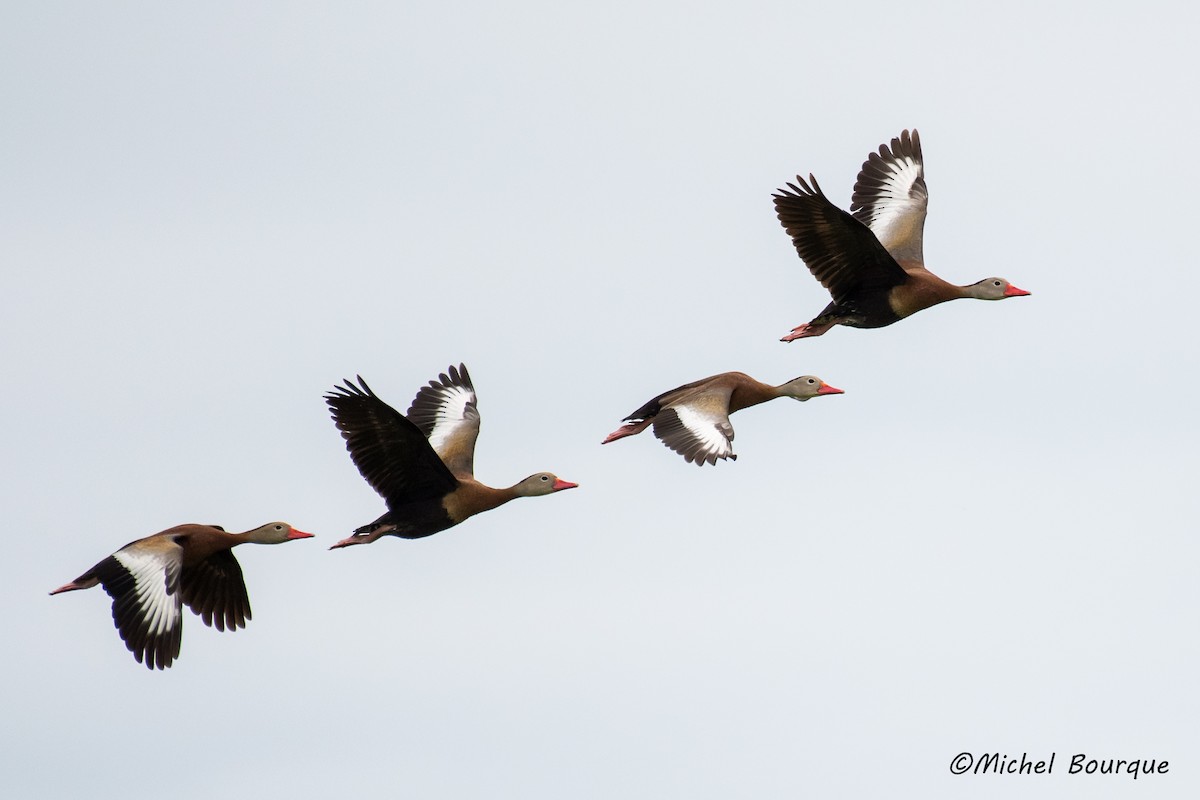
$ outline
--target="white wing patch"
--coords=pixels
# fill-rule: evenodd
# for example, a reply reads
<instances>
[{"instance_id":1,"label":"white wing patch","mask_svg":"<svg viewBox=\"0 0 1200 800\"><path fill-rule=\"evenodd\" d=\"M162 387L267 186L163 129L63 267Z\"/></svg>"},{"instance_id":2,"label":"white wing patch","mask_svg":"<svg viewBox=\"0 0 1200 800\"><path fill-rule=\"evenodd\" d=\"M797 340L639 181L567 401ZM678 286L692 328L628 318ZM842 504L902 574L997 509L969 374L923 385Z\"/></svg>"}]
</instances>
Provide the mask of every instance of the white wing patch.
<instances>
[{"instance_id":1,"label":"white wing patch","mask_svg":"<svg viewBox=\"0 0 1200 800\"><path fill-rule=\"evenodd\" d=\"M181 596L178 590L178 582L181 565L178 557L172 558L166 553L141 551L137 549L127 549L113 553L113 558L119 562L134 579L136 598L139 614L150 637L157 638L181 625Z\"/></svg>"},{"instance_id":2,"label":"white wing patch","mask_svg":"<svg viewBox=\"0 0 1200 800\"><path fill-rule=\"evenodd\" d=\"M655 419L654 432L668 447L684 456L685 460L702 465L706 463L715 464L718 459L737 459L732 450L733 430L727 414L722 410L685 404L666 408Z\"/></svg>"},{"instance_id":3,"label":"white wing patch","mask_svg":"<svg viewBox=\"0 0 1200 800\"><path fill-rule=\"evenodd\" d=\"M419 390L406 415L408 419L420 429L437 455L455 476L470 477L473 472L473 452L480 425L476 395L465 365L460 364L457 368L452 366L436 380Z\"/></svg>"},{"instance_id":4,"label":"white wing patch","mask_svg":"<svg viewBox=\"0 0 1200 800\"><path fill-rule=\"evenodd\" d=\"M461 436L463 423L471 423L472 427L477 428L479 419L476 395L472 389L462 386L438 386L431 394L435 394L435 402L432 427L428 435L429 443L441 456L456 436Z\"/></svg>"},{"instance_id":5,"label":"white wing patch","mask_svg":"<svg viewBox=\"0 0 1200 800\"><path fill-rule=\"evenodd\" d=\"M917 181L923 177L923 168L921 163L908 156L883 160L877 166L882 167L886 173L875 192L867 221L868 226L880 241L885 244L897 234L903 235L911 226L913 216L921 213L927 201L927 195L922 185L914 196L913 188Z\"/></svg>"}]
</instances>

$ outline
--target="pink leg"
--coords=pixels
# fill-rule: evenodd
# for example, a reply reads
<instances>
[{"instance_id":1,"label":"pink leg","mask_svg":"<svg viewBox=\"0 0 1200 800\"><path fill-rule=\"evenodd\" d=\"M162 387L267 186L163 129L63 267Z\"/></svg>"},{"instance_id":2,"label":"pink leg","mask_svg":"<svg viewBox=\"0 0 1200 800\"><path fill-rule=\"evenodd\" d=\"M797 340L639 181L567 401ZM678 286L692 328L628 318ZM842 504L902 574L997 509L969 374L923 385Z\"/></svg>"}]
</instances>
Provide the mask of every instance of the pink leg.
<instances>
[{"instance_id":1,"label":"pink leg","mask_svg":"<svg viewBox=\"0 0 1200 800\"><path fill-rule=\"evenodd\" d=\"M820 336L829 330L835 323L814 324L810 322L796 327L788 334L779 340L786 343L797 339Z\"/></svg>"},{"instance_id":2,"label":"pink leg","mask_svg":"<svg viewBox=\"0 0 1200 800\"><path fill-rule=\"evenodd\" d=\"M330 550L342 548L350 546L370 543L391 532L396 530L396 526L392 524L384 524L367 533L357 533L340 541L329 547Z\"/></svg>"},{"instance_id":3,"label":"pink leg","mask_svg":"<svg viewBox=\"0 0 1200 800\"><path fill-rule=\"evenodd\" d=\"M652 420L647 419L637 422L633 422L627 423L608 435L600 444L606 444L619 439L637 434L646 428Z\"/></svg>"},{"instance_id":4,"label":"pink leg","mask_svg":"<svg viewBox=\"0 0 1200 800\"><path fill-rule=\"evenodd\" d=\"M366 537L362 536L353 535L330 546L330 550L342 548L365 543Z\"/></svg>"}]
</instances>

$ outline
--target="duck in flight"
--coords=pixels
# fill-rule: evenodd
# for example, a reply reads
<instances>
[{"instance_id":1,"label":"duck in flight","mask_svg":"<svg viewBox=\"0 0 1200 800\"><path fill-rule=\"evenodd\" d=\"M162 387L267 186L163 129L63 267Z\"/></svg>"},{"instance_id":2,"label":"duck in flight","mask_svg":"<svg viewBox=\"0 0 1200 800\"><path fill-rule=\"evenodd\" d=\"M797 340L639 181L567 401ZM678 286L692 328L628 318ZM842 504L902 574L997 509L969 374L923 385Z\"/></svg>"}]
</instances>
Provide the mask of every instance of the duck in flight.
<instances>
[{"instance_id":1,"label":"duck in flight","mask_svg":"<svg viewBox=\"0 0 1200 800\"><path fill-rule=\"evenodd\" d=\"M831 293L833 300L813 321L797 326L781 339L785 342L822 335L835 325L868 328L884 327L931 306L961 298L998 300L1031 294L1001 278L991 277L963 287L949 283L926 269L923 260L923 230L929 201L918 132L905 130L888 145L883 145L864 162L854 185L850 214L838 208L828 200L811 174L807 183L801 176L773 196L777 215L811 274Z\"/></svg>"},{"instance_id":2,"label":"duck in flight","mask_svg":"<svg viewBox=\"0 0 1200 800\"><path fill-rule=\"evenodd\" d=\"M453 527L470 517L495 508L516 498L546 495L578 486L547 472L535 473L509 488L493 488L477 481L473 475L473 454L481 423L475 390L464 364L442 374L419 391L405 416L376 396L360 376L357 385L347 380L324 398L344 439L351 458L363 477L384 499L388 510L374 521L355 530L353 535L332 545L331 549L370 543L386 535L410 539L425 537Z\"/></svg>"},{"instance_id":3,"label":"duck in flight","mask_svg":"<svg viewBox=\"0 0 1200 800\"><path fill-rule=\"evenodd\" d=\"M251 612L243 574L231 548L243 543L276 544L314 536L282 522L272 522L245 533L229 533L219 526L191 524L179 525L124 546L73 581L54 590L50 595L91 588L100 584L112 598L112 617L120 636L137 661L152 669L167 669L180 654L183 604L202 617L204 623L221 631L244 628Z\"/></svg>"},{"instance_id":4,"label":"duck in flight","mask_svg":"<svg viewBox=\"0 0 1200 800\"><path fill-rule=\"evenodd\" d=\"M728 417L736 411L781 397L789 397L802 401L821 395L842 394L843 390L836 388L813 376L801 376L776 387L763 383L741 372L727 372L681 386L653 398L627 417L624 424L605 438L603 444L637 434L652 424L655 435L669 448L682 455L687 462L702 466L706 463L715 465L718 459L737 460L731 446L735 433Z\"/></svg>"}]
</instances>

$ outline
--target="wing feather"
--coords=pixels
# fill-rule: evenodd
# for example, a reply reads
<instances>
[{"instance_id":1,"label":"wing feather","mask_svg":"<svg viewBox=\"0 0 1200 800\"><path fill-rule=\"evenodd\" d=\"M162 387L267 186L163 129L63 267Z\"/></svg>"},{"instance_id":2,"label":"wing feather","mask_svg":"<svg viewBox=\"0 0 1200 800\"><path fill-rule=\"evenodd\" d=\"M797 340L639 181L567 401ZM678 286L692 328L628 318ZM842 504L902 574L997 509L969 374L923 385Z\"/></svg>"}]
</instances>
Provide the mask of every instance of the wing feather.
<instances>
[{"instance_id":1,"label":"wing feather","mask_svg":"<svg viewBox=\"0 0 1200 800\"><path fill-rule=\"evenodd\" d=\"M773 196L777 215L809 270L830 293L837 304L852 306L857 294L883 292L906 281L907 274L867 227L848 213L834 206L822 192L815 179L810 175L811 185L797 175L798 185L788 183L790 190L780 190Z\"/></svg>"},{"instance_id":2,"label":"wing feather","mask_svg":"<svg viewBox=\"0 0 1200 800\"><path fill-rule=\"evenodd\" d=\"M728 404L732 389L721 387L716 390L691 398L685 403L664 407L654 418L654 433L666 446L683 456L687 462L702 466L706 463L715 465L718 459L737 460L732 451L734 432L728 416Z\"/></svg>"},{"instance_id":3,"label":"wing feather","mask_svg":"<svg viewBox=\"0 0 1200 800\"><path fill-rule=\"evenodd\" d=\"M233 630L244 628L251 615L248 595L240 565L231 550L225 549L216 552L199 562L183 570L181 577L181 600L195 613L201 617L205 625L216 627L218 631Z\"/></svg>"},{"instance_id":4,"label":"wing feather","mask_svg":"<svg viewBox=\"0 0 1200 800\"><path fill-rule=\"evenodd\" d=\"M923 231L928 205L928 191L924 178L922 154L918 132L905 130L888 145L881 145L878 153L871 153L863 164L854 186L851 208L854 217L867 226L893 257L904 264L923 265Z\"/></svg>"},{"instance_id":5,"label":"wing feather","mask_svg":"<svg viewBox=\"0 0 1200 800\"><path fill-rule=\"evenodd\" d=\"M418 392L406 415L425 435L434 450L455 476L472 477L474 448L480 428L480 417L477 405L477 397L465 365L460 364L457 368L453 366Z\"/></svg>"},{"instance_id":6,"label":"wing feather","mask_svg":"<svg viewBox=\"0 0 1200 800\"><path fill-rule=\"evenodd\" d=\"M431 446L421 429L374 394L359 376L357 386L347 380L344 386L338 386L324 398L331 410L333 420L345 439L352 460L366 481L393 507L416 501L440 498L457 487L458 481Z\"/></svg>"},{"instance_id":7,"label":"wing feather","mask_svg":"<svg viewBox=\"0 0 1200 800\"><path fill-rule=\"evenodd\" d=\"M95 572L104 588L113 600L112 612L115 625L122 639L137 661L152 669L168 668L180 653L182 624L181 597L178 590L182 559L182 548L168 538L151 538L127 545L96 566Z\"/></svg>"}]
</instances>

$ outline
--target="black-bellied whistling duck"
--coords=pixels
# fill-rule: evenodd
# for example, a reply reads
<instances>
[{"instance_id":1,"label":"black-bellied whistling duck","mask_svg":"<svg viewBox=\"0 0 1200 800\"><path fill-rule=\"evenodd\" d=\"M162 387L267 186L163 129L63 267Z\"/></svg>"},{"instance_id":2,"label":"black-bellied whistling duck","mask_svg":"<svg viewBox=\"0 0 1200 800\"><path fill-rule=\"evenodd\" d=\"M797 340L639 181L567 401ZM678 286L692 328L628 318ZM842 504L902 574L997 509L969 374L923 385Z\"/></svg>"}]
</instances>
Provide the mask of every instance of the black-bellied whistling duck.
<instances>
[{"instance_id":1,"label":"black-bellied whistling duck","mask_svg":"<svg viewBox=\"0 0 1200 800\"><path fill-rule=\"evenodd\" d=\"M369 543L387 534L414 540L449 528L478 513L490 510L516 498L545 495L578 486L546 472L531 475L510 488L496 489L480 483L473 477L473 455L480 424L475 391L465 366L459 364L419 391L405 417L376 396L359 376L357 387L348 380L325 397L352 459L362 476L383 498L389 510L372 523L356 529L353 535L334 544L330 549Z\"/></svg>"},{"instance_id":2,"label":"black-bellied whistling duck","mask_svg":"<svg viewBox=\"0 0 1200 800\"><path fill-rule=\"evenodd\" d=\"M728 416L739 410L781 397L789 397L802 401L821 395L840 394L844 392L813 376L798 377L779 386L764 384L741 372L727 372L672 389L652 399L625 418L626 423L605 438L603 444L639 433L652 424L656 436L668 447L699 466L716 463L718 459L737 459L732 450L734 431Z\"/></svg>"},{"instance_id":3,"label":"black-bellied whistling duck","mask_svg":"<svg viewBox=\"0 0 1200 800\"><path fill-rule=\"evenodd\" d=\"M136 660L150 668L167 669L180 654L183 603L218 631L242 629L252 616L242 571L230 548L244 543L275 544L314 536L279 521L242 533L229 533L219 526L183 524L126 545L70 583L51 591L50 595L102 585L113 600L112 613L117 630Z\"/></svg>"},{"instance_id":4,"label":"black-bellied whistling duck","mask_svg":"<svg viewBox=\"0 0 1200 800\"><path fill-rule=\"evenodd\" d=\"M923 232L928 200L918 131L904 131L888 145L883 145L864 162L855 183L850 215L829 202L810 173L811 186L801 178L773 196L777 215L812 274L831 294L834 300L811 322L798 326L781 339L785 342L821 335L835 325L868 328L883 327L939 303L960 298L995 300L1031 294L1000 278L988 278L967 286L956 286L927 271L923 263Z\"/></svg>"}]
</instances>

